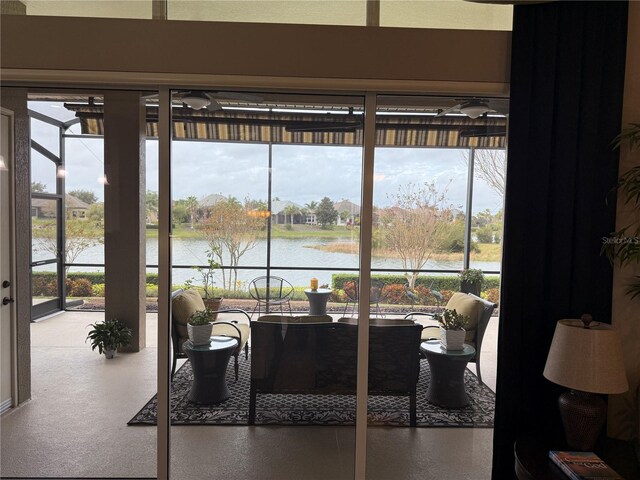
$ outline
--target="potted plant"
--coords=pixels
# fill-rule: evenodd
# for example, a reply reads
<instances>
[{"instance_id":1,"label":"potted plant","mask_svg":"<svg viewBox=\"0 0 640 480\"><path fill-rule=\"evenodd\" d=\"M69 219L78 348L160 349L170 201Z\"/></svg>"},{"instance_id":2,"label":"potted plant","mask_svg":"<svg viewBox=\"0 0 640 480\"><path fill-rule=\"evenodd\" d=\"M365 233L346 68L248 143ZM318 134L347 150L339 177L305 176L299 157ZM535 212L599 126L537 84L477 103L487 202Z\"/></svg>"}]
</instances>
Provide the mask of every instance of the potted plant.
<instances>
[{"instance_id":1,"label":"potted plant","mask_svg":"<svg viewBox=\"0 0 640 480\"><path fill-rule=\"evenodd\" d=\"M457 313L456 310L445 309L442 313L435 314L434 317L439 323L441 336L441 343L444 348L448 350L462 350L466 333L465 328L469 318L463 314Z\"/></svg>"},{"instance_id":2,"label":"potted plant","mask_svg":"<svg viewBox=\"0 0 640 480\"><path fill-rule=\"evenodd\" d=\"M210 249L206 251L208 267L204 268L200 267L194 267L200 274L202 278L203 290L203 301L207 309L213 312L217 312L220 309L223 298L221 297L215 297L213 291L213 286L215 283L215 279L214 274L215 270L220 268L220 264L214 261L213 257L213 253ZM214 321L217 317L217 313L213 313L211 317Z\"/></svg>"},{"instance_id":3,"label":"potted plant","mask_svg":"<svg viewBox=\"0 0 640 480\"><path fill-rule=\"evenodd\" d=\"M113 358L118 348L129 345L131 341L132 330L116 319L109 319L102 322L98 322L88 325L93 328L89 333L85 341L90 340L92 350L98 349L100 354L104 353L107 359Z\"/></svg>"},{"instance_id":4,"label":"potted plant","mask_svg":"<svg viewBox=\"0 0 640 480\"><path fill-rule=\"evenodd\" d=\"M479 297L484 280L484 275L481 269L466 269L459 272L460 284L460 291L464 293L471 293Z\"/></svg>"},{"instance_id":5,"label":"potted plant","mask_svg":"<svg viewBox=\"0 0 640 480\"><path fill-rule=\"evenodd\" d=\"M188 336L193 345L204 345L209 344L213 326L212 324L213 315L209 309L197 311L192 314L187 324Z\"/></svg>"}]
</instances>

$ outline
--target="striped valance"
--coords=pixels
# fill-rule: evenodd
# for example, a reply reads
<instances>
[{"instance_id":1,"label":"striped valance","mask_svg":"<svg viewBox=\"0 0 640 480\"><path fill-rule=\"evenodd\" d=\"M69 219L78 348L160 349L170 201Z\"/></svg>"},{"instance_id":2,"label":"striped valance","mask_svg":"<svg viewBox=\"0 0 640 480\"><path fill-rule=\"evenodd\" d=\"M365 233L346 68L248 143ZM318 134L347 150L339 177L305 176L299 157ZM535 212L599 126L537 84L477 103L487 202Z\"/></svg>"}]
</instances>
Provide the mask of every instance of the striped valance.
<instances>
[{"instance_id":1,"label":"striped valance","mask_svg":"<svg viewBox=\"0 0 640 480\"><path fill-rule=\"evenodd\" d=\"M180 140L221 141L255 143L333 145L361 145L363 141L363 126L355 126L344 131L331 127L347 122L351 125L362 119L361 115L348 116L344 114L257 112L226 110L217 112L195 111L188 108L174 108L172 112L173 118L173 139ZM487 148L505 148L506 119L502 117L471 119L465 116L453 116L439 117L423 115L405 115L383 114L376 117L376 147L417 147L462 148L474 147ZM83 134L104 135L103 106L65 105L69 109L76 112ZM158 137L158 107L147 107L147 137ZM316 126L324 124L329 130L309 132L287 131L288 127L305 125L310 123Z\"/></svg>"}]
</instances>

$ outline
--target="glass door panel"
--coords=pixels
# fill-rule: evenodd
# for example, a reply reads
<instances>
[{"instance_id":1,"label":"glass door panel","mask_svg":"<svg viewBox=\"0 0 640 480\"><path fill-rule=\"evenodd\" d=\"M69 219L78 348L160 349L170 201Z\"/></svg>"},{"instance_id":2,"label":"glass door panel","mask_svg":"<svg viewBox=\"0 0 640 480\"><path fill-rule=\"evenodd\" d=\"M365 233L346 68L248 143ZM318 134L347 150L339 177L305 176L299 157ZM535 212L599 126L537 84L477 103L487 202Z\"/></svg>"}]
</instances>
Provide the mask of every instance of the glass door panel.
<instances>
[{"instance_id":1,"label":"glass door panel","mask_svg":"<svg viewBox=\"0 0 640 480\"><path fill-rule=\"evenodd\" d=\"M171 388L173 411L171 440L172 470L179 478L224 478L227 464L239 478L306 478L311 467L320 478L351 479L353 475L357 326L357 313L349 324L337 320L344 315L344 276L357 280L359 272L358 250L362 163L362 98L261 93L212 92L174 92L172 168L173 211L174 224L173 237L173 288L191 291L174 300L174 320L184 325L189 320L175 315L188 294L201 309L210 297L223 297L222 307L238 310L219 314L216 320L236 322L241 347L248 340L248 355L235 344L226 354L219 336L224 329L214 324L212 340L200 346L189 340L185 326L176 342L179 354ZM198 111L186 106L194 96L206 107ZM205 379L221 375L225 377L213 385ZM212 372L214 357L216 365L224 364L220 373ZM256 456L256 451L270 451L268 457ZM246 447L239 450L234 447L240 440ZM288 445L274 450L273 444Z\"/></svg>"},{"instance_id":2,"label":"glass door panel","mask_svg":"<svg viewBox=\"0 0 640 480\"><path fill-rule=\"evenodd\" d=\"M446 468L451 478L484 468L481 477L490 476L490 467L483 466L481 457L467 453L483 450L490 457L491 429L442 429L433 427L490 426L484 403L493 393L478 387L478 378L466 366L473 357L472 337L463 354L441 348L439 326L434 314L441 313L454 295L461 295L459 273L469 263L468 224L474 209L472 204L469 153L472 148L503 144L506 119L489 107L484 115L473 120L458 109L465 99L426 97L378 96L373 202L375 211L372 269L372 295L379 303L371 311L368 415L370 425L415 427L409 440L402 433L403 429L367 429L367 479L404 478L423 468L438 471L438 456L431 447L428 455L414 456L411 452L420 451L425 442L436 445L448 458ZM373 296L375 286L380 288L379 296ZM457 457L452 452L466 452Z\"/></svg>"},{"instance_id":3,"label":"glass door panel","mask_svg":"<svg viewBox=\"0 0 640 480\"><path fill-rule=\"evenodd\" d=\"M43 195L33 195L31 202L31 220L32 242L31 264L32 268L32 318L38 318L61 309L62 289L60 271L62 254L61 241L61 234L59 222L59 214L61 210L61 198L48 198Z\"/></svg>"}]
</instances>

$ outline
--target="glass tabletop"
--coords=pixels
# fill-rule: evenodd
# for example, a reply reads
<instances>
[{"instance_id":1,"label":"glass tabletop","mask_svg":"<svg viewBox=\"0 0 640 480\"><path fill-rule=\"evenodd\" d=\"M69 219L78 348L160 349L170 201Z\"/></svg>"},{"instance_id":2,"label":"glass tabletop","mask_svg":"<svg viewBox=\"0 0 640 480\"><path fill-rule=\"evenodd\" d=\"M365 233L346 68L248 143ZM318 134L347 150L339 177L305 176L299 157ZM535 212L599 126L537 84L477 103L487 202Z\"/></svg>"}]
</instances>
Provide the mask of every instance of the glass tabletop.
<instances>
[{"instance_id":1,"label":"glass tabletop","mask_svg":"<svg viewBox=\"0 0 640 480\"><path fill-rule=\"evenodd\" d=\"M420 349L423 351L450 356L466 356L475 353L475 349L472 345L464 344L462 350L448 350L442 346L440 340L429 340L421 343Z\"/></svg>"},{"instance_id":2,"label":"glass tabletop","mask_svg":"<svg viewBox=\"0 0 640 480\"><path fill-rule=\"evenodd\" d=\"M205 345L194 345L190 340L186 341L183 345L183 349L190 349L190 350L203 352L204 351L210 351L223 350L229 348L234 348L238 346L238 341L235 337L219 336L211 336L209 344Z\"/></svg>"}]
</instances>

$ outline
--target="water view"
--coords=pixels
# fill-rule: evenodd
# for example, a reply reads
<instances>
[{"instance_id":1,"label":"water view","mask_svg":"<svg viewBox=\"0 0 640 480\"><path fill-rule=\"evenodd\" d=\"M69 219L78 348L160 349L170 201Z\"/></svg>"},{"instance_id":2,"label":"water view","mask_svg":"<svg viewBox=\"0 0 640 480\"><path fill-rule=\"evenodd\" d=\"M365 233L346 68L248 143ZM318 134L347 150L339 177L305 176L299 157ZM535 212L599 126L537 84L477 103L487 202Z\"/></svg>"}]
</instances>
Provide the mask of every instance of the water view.
<instances>
[{"instance_id":1,"label":"water view","mask_svg":"<svg viewBox=\"0 0 640 480\"><path fill-rule=\"evenodd\" d=\"M337 252L320 247L331 247L331 244L345 244L346 238L330 239L309 238L299 239L273 238L271 242L271 265L276 268L272 274L283 276L295 286L306 286L311 276L316 276L321 284L325 283L331 285L332 273L347 273L343 269L358 268L358 254ZM195 238L178 238L173 238L173 264L177 267L188 267L207 264L206 252L209 248L206 240ZM250 250L241 258L240 266L257 268L248 270L242 269L238 271L238 278L244 285L257 276L264 275L267 256L267 240L259 240L254 248ZM104 245L98 245L86 250L79 255L75 263L96 264L104 264ZM440 260L432 259L427 262L425 269L458 271L463 268L462 260ZM173 268L173 284L181 284L190 279L198 284L199 274L191 268ZM400 259L375 256L372 260L372 269L401 269L402 265ZM158 238L147 238L147 265L156 265L158 260ZM500 271L500 261L477 261L472 263L472 267L488 271ZM70 271L100 271L104 267L75 267ZM313 267L336 268L330 271L314 271ZM288 267L308 267L308 270L289 270ZM222 283L218 275L218 283Z\"/></svg>"}]
</instances>

